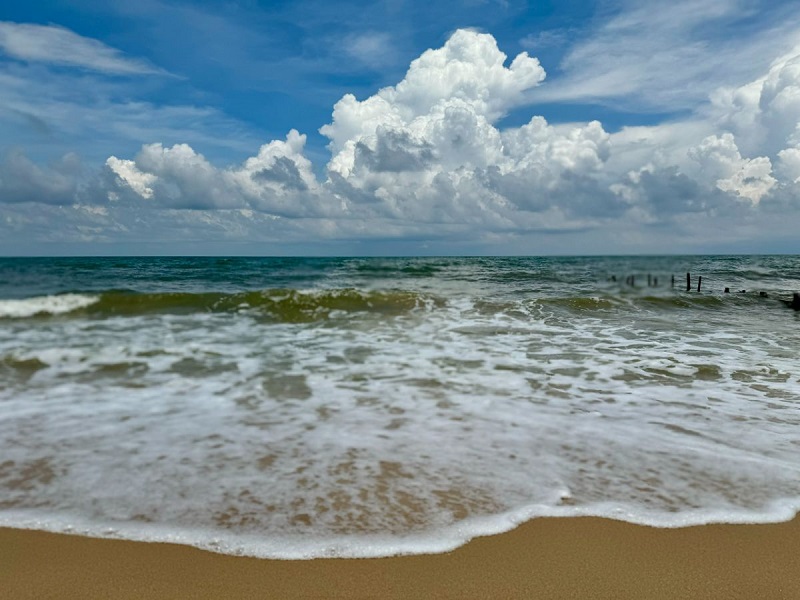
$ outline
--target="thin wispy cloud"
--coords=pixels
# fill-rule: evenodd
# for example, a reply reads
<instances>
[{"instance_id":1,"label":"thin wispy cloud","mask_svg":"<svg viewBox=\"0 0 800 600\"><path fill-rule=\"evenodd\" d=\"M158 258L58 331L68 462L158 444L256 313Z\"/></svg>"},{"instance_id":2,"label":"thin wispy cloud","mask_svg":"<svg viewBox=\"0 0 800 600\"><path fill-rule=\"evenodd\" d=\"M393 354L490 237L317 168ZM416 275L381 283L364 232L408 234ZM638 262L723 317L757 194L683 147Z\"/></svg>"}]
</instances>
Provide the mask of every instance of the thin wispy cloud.
<instances>
[{"instance_id":1,"label":"thin wispy cloud","mask_svg":"<svg viewBox=\"0 0 800 600\"><path fill-rule=\"evenodd\" d=\"M126 57L122 52L95 39L84 37L68 29L55 25L43 25L9 22L0 22L0 48L7 55L18 60L73 67L117 75L130 75L167 74L162 70L141 60Z\"/></svg>"},{"instance_id":2,"label":"thin wispy cloud","mask_svg":"<svg viewBox=\"0 0 800 600\"><path fill-rule=\"evenodd\" d=\"M558 47L567 45L578 34L578 30L567 28L554 29L544 30L529 34L520 40L520 45L524 48L534 53L545 48Z\"/></svg>"},{"instance_id":3,"label":"thin wispy cloud","mask_svg":"<svg viewBox=\"0 0 800 600\"><path fill-rule=\"evenodd\" d=\"M740 0L711 0L701 3L691 0L679 0L675 2L626 2L619 4L612 17L600 21L569 50L561 65L562 75L536 92L535 99L541 102L614 102L635 110L680 110L696 108L716 87L747 81L766 69L774 57L791 49L792 45L800 42L800 16L761 2L744 2ZM759 27L746 26L747 21L759 21Z\"/></svg>"},{"instance_id":4,"label":"thin wispy cloud","mask_svg":"<svg viewBox=\"0 0 800 600\"><path fill-rule=\"evenodd\" d=\"M385 32L374 32L370 31L346 36L342 43L345 54L371 68L380 68L394 63L398 56L390 34Z\"/></svg>"}]
</instances>

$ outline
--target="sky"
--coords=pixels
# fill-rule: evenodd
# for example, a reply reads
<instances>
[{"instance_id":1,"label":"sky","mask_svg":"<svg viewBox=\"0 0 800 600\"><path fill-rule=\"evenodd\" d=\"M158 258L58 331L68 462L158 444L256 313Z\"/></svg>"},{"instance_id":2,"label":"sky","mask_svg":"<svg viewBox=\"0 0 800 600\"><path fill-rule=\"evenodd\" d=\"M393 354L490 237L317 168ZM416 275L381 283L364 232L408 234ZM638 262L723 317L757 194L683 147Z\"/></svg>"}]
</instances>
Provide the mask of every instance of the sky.
<instances>
[{"instance_id":1,"label":"sky","mask_svg":"<svg viewBox=\"0 0 800 600\"><path fill-rule=\"evenodd\" d=\"M794 1L728 0L630 0L517 2L510 0L332 2L239 0L103 2L92 0L5 0L0 7L0 255L541 255L748 253L800 253L800 14Z\"/></svg>"}]
</instances>

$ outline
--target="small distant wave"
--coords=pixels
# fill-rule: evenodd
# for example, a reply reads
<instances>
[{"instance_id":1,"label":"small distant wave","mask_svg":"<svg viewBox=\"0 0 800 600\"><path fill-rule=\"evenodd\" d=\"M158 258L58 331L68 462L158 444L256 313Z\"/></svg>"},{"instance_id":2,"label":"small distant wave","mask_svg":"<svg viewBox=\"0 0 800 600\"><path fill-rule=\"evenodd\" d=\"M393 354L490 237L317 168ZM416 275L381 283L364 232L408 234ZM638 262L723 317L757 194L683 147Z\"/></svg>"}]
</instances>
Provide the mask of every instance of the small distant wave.
<instances>
[{"instance_id":1,"label":"small distant wave","mask_svg":"<svg viewBox=\"0 0 800 600\"><path fill-rule=\"evenodd\" d=\"M717 295L685 294L684 295L666 296L647 296L637 299L637 304L644 306L656 308L670 309L705 308L719 308L725 305L725 299Z\"/></svg>"},{"instance_id":2,"label":"small distant wave","mask_svg":"<svg viewBox=\"0 0 800 600\"><path fill-rule=\"evenodd\" d=\"M0 300L0 318L23 318L47 315L56 315L68 313L91 306L100 300L100 296L77 294L63 294L61 295L52 295L21 299Z\"/></svg>"},{"instance_id":3,"label":"small distant wave","mask_svg":"<svg viewBox=\"0 0 800 600\"><path fill-rule=\"evenodd\" d=\"M442 304L441 300L415 292L399 291L366 291L346 289L316 290L274 289L235 293L190 293L186 292L138 293L111 291L95 296L72 294L0 301L0 318L25 318L72 313L77 316L107 317L112 316L133 316L149 314L180 314L252 311L280 322L298 323L314 321L331 317L336 312L347 313L364 312L391 315L402 314L412 310Z\"/></svg>"},{"instance_id":4,"label":"small distant wave","mask_svg":"<svg viewBox=\"0 0 800 600\"><path fill-rule=\"evenodd\" d=\"M419 278L430 277L435 275L442 271L442 266L430 264L412 265L376 264L366 263L355 267L356 272L362 275L393 276L404 278Z\"/></svg>"}]
</instances>

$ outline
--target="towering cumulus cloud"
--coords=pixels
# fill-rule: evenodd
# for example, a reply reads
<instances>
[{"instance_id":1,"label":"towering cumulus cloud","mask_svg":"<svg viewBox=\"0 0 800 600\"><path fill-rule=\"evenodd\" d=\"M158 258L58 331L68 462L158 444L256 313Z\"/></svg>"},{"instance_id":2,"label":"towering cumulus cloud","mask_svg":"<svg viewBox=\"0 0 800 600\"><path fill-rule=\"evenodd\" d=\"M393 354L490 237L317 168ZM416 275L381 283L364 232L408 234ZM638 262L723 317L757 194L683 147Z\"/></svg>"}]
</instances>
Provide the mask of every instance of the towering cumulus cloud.
<instances>
[{"instance_id":1,"label":"towering cumulus cloud","mask_svg":"<svg viewBox=\"0 0 800 600\"><path fill-rule=\"evenodd\" d=\"M337 195L386 216L409 220L494 223L498 227L514 227L520 217L531 223L530 216L513 212L551 209L555 190L573 187L580 174L595 173L608 155L608 136L599 124L555 130L539 116L520 129L499 131L494 124L510 110L527 102L526 94L546 77L538 61L522 52L506 66L507 58L490 35L465 30L457 31L442 48L427 51L413 61L404 79L394 87L389 87L360 102L348 94L334 106L333 122L319 130L330 139L332 158L328 165L329 187Z\"/></svg>"},{"instance_id":2,"label":"towering cumulus cloud","mask_svg":"<svg viewBox=\"0 0 800 600\"><path fill-rule=\"evenodd\" d=\"M647 127L631 127L609 134L598 121L553 125L534 113L537 90L546 75L538 60L524 52L512 58L500 51L492 35L459 29L440 48L427 50L414 60L401 81L361 100L348 93L334 105L331 121L319 130L328 139L329 163L316 171L304 153L306 136L292 129L284 140L271 141L240 165L220 169L187 144L165 147L159 143L146 144L133 159L108 157L103 175L90 185L70 184L63 169L51 175L41 170L39 180L51 181L52 204L72 193L76 205L105 204L112 220L115 208L167 210L174 216L183 209L206 212L205 223L221 223L225 210L236 215L236 231L250 232L242 221L269 219L271 240L286 237L370 238L412 236L434 238L439 234L514 235L535 232L584 231L628 223L681 226L689 215L738 215L742 223L777 206L795 210L800 189L800 50L778 58L764 76L744 85L719 89L688 118ZM7 190L15 169L28 174L35 168L19 156L1 170L0 191ZM531 119L522 127L499 127L504 115L530 105ZM21 202L19 189L5 198Z\"/></svg>"}]
</instances>

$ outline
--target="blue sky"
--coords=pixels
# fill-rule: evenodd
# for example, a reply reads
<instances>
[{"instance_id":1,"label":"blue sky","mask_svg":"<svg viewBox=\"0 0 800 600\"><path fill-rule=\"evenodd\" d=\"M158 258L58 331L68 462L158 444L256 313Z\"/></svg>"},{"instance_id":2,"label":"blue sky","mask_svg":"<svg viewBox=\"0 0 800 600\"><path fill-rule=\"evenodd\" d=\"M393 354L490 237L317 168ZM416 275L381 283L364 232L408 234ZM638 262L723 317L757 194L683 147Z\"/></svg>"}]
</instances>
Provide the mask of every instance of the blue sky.
<instances>
[{"instance_id":1,"label":"blue sky","mask_svg":"<svg viewBox=\"0 0 800 600\"><path fill-rule=\"evenodd\" d=\"M779 252L800 252L800 58L800 19L793 3L726 0L563 2L468 1L443 3L393 0L373 3L142 0L135 3L10 0L0 12L0 254L212 253L301 254Z\"/></svg>"}]
</instances>

